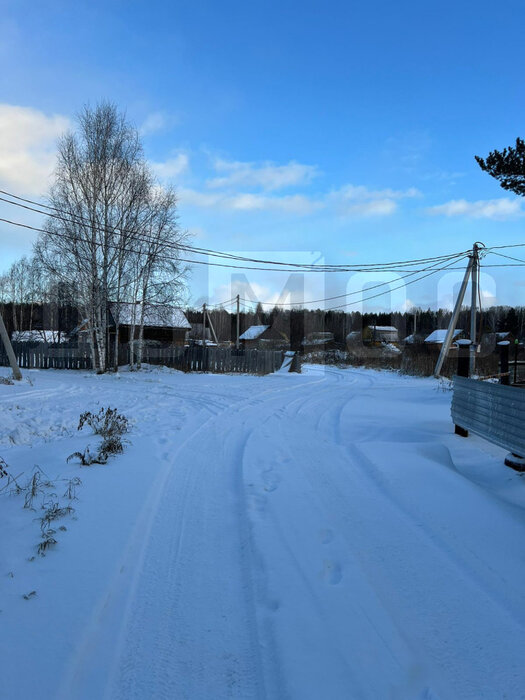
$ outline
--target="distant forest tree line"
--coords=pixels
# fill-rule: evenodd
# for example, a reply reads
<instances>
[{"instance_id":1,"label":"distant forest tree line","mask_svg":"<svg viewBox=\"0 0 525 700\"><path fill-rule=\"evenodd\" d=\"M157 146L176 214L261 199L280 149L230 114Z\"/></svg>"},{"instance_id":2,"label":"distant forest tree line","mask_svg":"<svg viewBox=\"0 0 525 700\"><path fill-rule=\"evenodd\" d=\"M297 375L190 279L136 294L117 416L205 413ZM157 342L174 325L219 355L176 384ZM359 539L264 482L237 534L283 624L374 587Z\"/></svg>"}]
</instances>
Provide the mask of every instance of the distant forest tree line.
<instances>
[{"instance_id":1,"label":"distant forest tree line","mask_svg":"<svg viewBox=\"0 0 525 700\"><path fill-rule=\"evenodd\" d=\"M374 313L346 312L342 311L273 308L265 311L260 303L253 311L240 313L240 334L252 325L269 325L282 332L289 341L292 348L299 350L303 339L313 333L328 332L333 334L335 342L344 346L348 334L353 331L361 331L370 325L394 326L398 329L400 341L414 332L414 317L418 336L425 337L438 328L447 328L452 312L446 309L432 310L415 309L408 312ZM28 260L23 260L14 264L6 274L0 276L0 311L10 334L14 331L37 330L53 330L58 332L69 333L83 320L75 297L76 289L61 282L50 282L46 285L34 273ZM525 307L495 306L483 310L479 317L479 330L481 334L508 331L521 340L525 339ZM219 341L236 341L236 314L221 308L208 311ZM190 324L203 324L202 310L188 308L185 312ZM457 327L467 331L470 327L470 311L467 307L461 311Z\"/></svg>"},{"instance_id":2,"label":"distant forest tree line","mask_svg":"<svg viewBox=\"0 0 525 700\"><path fill-rule=\"evenodd\" d=\"M262 324L271 326L282 332L289 339L292 349L299 350L303 339L313 333L328 332L333 334L335 342L344 347L348 333L355 331L363 331L368 325L393 326L398 329L400 341L414 332L414 316L416 320L416 331L418 336L425 337L438 328L447 328L452 312L446 309L433 310L413 309L408 312L374 313L347 312L338 310L283 309L278 307L265 311L260 303L253 312L240 312L240 329L241 333L252 325ZM525 307L495 306L483 310L479 317L478 329L481 334L508 331L521 340L525 338ZM219 341L236 340L236 314L220 308L208 311ZM460 312L457 327L467 331L470 327L470 310L466 308ZM191 324L202 323L202 310L188 309L185 314Z\"/></svg>"}]
</instances>

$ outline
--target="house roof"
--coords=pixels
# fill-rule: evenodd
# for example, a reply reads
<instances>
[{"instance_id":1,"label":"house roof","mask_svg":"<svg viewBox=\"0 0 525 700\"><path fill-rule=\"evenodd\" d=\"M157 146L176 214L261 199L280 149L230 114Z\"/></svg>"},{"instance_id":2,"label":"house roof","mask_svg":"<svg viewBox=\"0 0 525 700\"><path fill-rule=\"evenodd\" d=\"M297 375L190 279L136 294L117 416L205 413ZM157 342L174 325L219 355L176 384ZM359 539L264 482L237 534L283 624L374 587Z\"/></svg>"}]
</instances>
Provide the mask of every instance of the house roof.
<instances>
[{"instance_id":1,"label":"house roof","mask_svg":"<svg viewBox=\"0 0 525 700\"><path fill-rule=\"evenodd\" d=\"M433 331L430 335L426 337L424 342L429 343L443 343L445 339L448 329L438 329ZM456 329L453 334L453 340L463 332L461 329Z\"/></svg>"},{"instance_id":2,"label":"house roof","mask_svg":"<svg viewBox=\"0 0 525 700\"><path fill-rule=\"evenodd\" d=\"M373 331L386 332L397 332L397 328L392 326L376 326L372 325L368 327Z\"/></svg>"},{"instance_id":3,"label":"house roof","mask_svg":"<svg viewBox=\"0 0 525 700\"><path fill-rule=\"evenodd\" d=\"M260 337L270 326L268 325L252 325L241 335L239 336L239 340L254 340Z\"/></svg>"},{"instance_id":4,"label":"house roof","mask_svg":"<svg viewBox=\"0 0 525 700\"><path fill-rule=\"evenodd\" d=\"M144 326L149 327L176 328L181 329L191 329L191 325L188 321L184 313L180 308L158 305L146 305L144 317ZM117 310L117 304L110 304L111 315L115 318L118 309L119 323L121 325L138 325L140 321L141 307L141 303L122 303Z\"/></svg>"}]
</instances>

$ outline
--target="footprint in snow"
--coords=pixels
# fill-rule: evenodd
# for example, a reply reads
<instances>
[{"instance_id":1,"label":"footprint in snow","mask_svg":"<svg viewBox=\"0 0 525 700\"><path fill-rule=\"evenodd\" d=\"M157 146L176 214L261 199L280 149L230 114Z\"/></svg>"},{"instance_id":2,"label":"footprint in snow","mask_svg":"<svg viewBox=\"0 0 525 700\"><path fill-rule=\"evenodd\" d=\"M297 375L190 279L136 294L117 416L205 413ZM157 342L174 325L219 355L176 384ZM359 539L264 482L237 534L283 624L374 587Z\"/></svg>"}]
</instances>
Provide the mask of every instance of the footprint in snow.
<instances>
[{"instance_id":1,"label":"footprint in snow","mask_svg":"<svg viewBox=\"0 0 525 700\"><path fill-rule=\"evenodd\" d=\"M322 544L328 544L333 541L334 537L333 531L328 528L324 528L326 529L321 529L319 533L320 540Z\"/></svg>"},{"instance_id":2,"label":"footprint in snow","mask_svg":"<svg viewBox=\"0 0 525 700\"><path fill-rule=\"evenodd\" d=\"M280 477L273 473L273 469L271 468L266 470L263 474L264 488L265 491L270 492L276 490L278 486L280 481Z\"/></svg>"},{"instance_id":3,"label":"footprint in snow","mask_svg":"<svg viewBox=\"0 0 525 700\"><path fill-rule=\"evenodd\" d=\"M337 585L342 579L342 572L340 564L338 562L330 560L325 560L322 575L324 579L328 584L333 585Z\"/></svg>"}]
</instances>

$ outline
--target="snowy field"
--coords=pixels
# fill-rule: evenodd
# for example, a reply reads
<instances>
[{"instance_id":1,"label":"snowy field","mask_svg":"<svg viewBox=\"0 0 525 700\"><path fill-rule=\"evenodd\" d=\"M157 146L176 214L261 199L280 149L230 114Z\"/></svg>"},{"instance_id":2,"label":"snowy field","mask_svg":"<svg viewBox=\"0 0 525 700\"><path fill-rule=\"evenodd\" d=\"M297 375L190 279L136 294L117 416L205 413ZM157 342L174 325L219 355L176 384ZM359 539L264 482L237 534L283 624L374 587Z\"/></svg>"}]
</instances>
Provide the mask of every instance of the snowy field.
<instances>
[{"instance_id":1,"label":"snowy field","mask_svg":"<svg viewBox=\"0 0 525 700\"><path fill-rule=\"evenodd\" d=\"M302 375L232 376L185 374L163 369L103 376L73 371L26 371L21 385L0 385L0 456L24 485L38 465L52 483L33 500L34 511L23 508L24 496L0 493L0 697L9 700L179 699L408 700L525 698L525 482L502 464L505 452L480 439L455 437L450 417L450 395L435 380L408 378L391 373L308 366ZM113 405L133 421L126 452L102 466L83 467L65 457L100 441L87 429L76 431L80 412ZM54 500L76 509L55 522L57 545L38 557L42 500ZM65 499L66 481L80 476L76 500Z\"/></svg>"}]
</instances>

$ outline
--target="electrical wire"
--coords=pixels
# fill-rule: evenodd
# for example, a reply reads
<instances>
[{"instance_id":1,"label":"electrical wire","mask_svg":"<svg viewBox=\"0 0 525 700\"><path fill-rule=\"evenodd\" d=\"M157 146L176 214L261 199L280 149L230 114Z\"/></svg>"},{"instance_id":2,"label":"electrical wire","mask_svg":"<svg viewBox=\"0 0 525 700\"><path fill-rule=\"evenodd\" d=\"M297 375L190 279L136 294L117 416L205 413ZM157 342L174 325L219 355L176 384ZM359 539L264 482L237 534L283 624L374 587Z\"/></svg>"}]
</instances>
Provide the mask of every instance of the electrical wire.
<instances>
[{"instance_id":1,"label":"electrical wire","mask_svg":"<svg viewBox=\"0 0 525 700\"><path fill-rule=\"evenodd\" d=\"M451 265L459 261L455 260L449 265L438 268L434 266L434 269L428 268L430 272L406 283L404 283L396 287L390 287L386 290L377 294L366 297L361 299L325 309L325 311L331 311L362 303L369 300L377 298L392 291L402 288L433 275L442 270L456 269L458 268L451 268ZM270 302L251 301L243 299L244 304L247 302L255 306L262 305L272 305L276 307L284 306L278 303ZM369 289L374 289L392 283L390 282L385 282ZM348 294L362 294L364 290L358 290L360 291L350 293ZM320 302L328 301L329 298L320 300ZM305 304L315 302L301 302ZM469 256L462 256L463 259Z\"/></svg>"},{"instance_id":2,"label":"electrical wire","mask_svg":"<svg viewBox=\"0 0 525 700\"><path fill-rule=\"evenodd\" d=\"M288 263L280 261L266 260L241 256L235 254L187 245L183 243L166 243L163 245L196 254L267 265L275 265L290 268L296 268L301 270L338 271L364 271L368 269L389 268L395 265L408 266L438 261L445 261L460 253L424 258L403 261L395 261L387 263L376 263L345 265L305 263ZM0 189L0 193L20 201L14 202L0 196L0 201L19 207L75 225L85 225L92 230L107 233L108 228L120 234L127 233L134 236L141 242L157 242L145 234L123 228L113 226L105 227L98 227L81 215L69 213L54 207L12 194ZM24 202L40 207L39 209L18 202ZM42 211L43 207L50 211ZM469 251L460 251L465 254Z\"/></svg>"},{"instance_id":3,"label":"electrical wire","mask_svg":"<svg viewBox=\"0 0 525 700\"><path fill-rule=\"evenodd\" d=\"M15 221L0 217L0 222L57 237L76 242L86 243L91 246L99 248L104 247L111 249L143 255L144 251L113 243L105 243L81 238L77 236L51 231L20 222ZM179 256L170 256L164 253L164 258L178 262L230 269L251 270L267 272L298 272L298 269L276 268L269 268L256 266L236 265L184 258ZM336 270L303 270L303 272L375 272L406 272L405 268L381 268L377 269L344 267ZM460 254L456 253L445 257L447 260ZM413 272L421 272L428 268L413 270Z\"/></svg>"},{"instance_id":4,"label":"electrical wire","mask_svg":"<svg viewBox=\"0 0 525 700\"><path fill-rule=\"evenodd\" d=\"M340 299L362 293L362 289L355 291L343 294L321 299L311 300L307 300L299 302L255 302L260 304L263 306L277 306L281 307L286 306L298 306L307 305ZM424 272L432 269L436 266L431 266L431 267L420 270L413 271L404 276L400 279L406 279L415 275L421 272ZM368 288L368 292L386 285L390 285L392 281L386 281ZM454 262L459 262L459 260L464 258L467 256L458 254ZM440 268L444 270L449 268Z\"/></svg>"},{"instance_id":5,"label":"electrical wire","mask_svg":"<svg viewBox=\"0 0 525 700\"><path fill-rule=\"evenodd\" d=\"M525 264L525 259L522 259L511 256L496 252L492 251L489 252L493 255L494 255L521 263Z\"/></svg>"}]
</instances>

